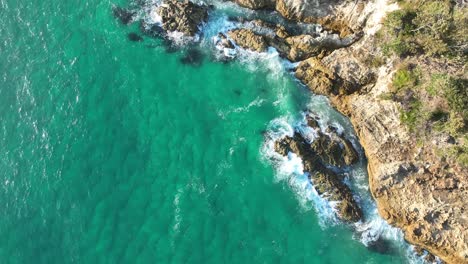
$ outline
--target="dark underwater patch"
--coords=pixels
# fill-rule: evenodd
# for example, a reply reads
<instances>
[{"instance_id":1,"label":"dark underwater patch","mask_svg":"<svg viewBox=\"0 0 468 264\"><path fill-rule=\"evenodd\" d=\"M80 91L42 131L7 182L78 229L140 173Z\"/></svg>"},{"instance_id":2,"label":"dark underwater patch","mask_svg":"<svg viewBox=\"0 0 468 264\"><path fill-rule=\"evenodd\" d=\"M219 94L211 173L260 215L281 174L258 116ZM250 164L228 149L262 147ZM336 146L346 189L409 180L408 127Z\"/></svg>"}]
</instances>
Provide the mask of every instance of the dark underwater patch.
<instances>
[{"instance_id":1,"label":"dark underwater patch","mask_svg":"<svg viewBox=\"0 0 468 264\"><path fill-rule=\"evenodd\" d=\"M127 25L133 22L136 16L136 11L131 10L114 5L112 7L112 12L114 17L119 20L122 24Z\"/></svg>"},{"instance_id":2,"label":"dark underwater patch","mask_svg":"<svg viewBox=\"0 0 468 264\"><path fill-rule=\"evenodd\" d=\"M204 57L203 53L198 49L194 48L190 48L192 49L187 50L184 56L180 60L181 63L184 64L188 65L199 66L202 64Z\"/></svg>"},{"instance_id":3,"label":"dark underwater patch","mask_svg":"<svg viewBox=\"0 0 468 264\"><path fill-rule=\"evenodd\" d=\"M154 38L162 38L165 36L165 32L164 31L160 26L156 25L150 25L146 23L146 22L142 20L140 23L140 31L145 35Z\"/></svg>"},{"instance_id":4,"label":"dark underwater patch","mask_svg":"<svg viewBox=\"0 0 468 264\"><path fill-rule=\"evenodd\" d=\"M181 48L174 44L170 39L164 38L163 40L163 44L167 53L173 53L178 52Z\"/></svg>"},{"instance_id":5,"label":"dark underwater patch","mask_svg":"<svg viewBox=\"0 0 468 264\"><path fill-rule=\"evenodd\" d=\"M386 255L392 255L396 254L396 251L394 247L391 242L385 239L381 238L380 238L375 241L372 242L367 246L368 250L381 254Z\"/></svg>"},{"instance_id":6,"label":"dark underwater patch","mask_svg":"<svg viewBox=\"0 0 468 264\"><path fill-rule=\"evenodd\" d=\"M144 39L139 35L136 33L132 32L127 35L128 40L132 41L133 42L142 42Z\"/></svg>"}]
</instances>

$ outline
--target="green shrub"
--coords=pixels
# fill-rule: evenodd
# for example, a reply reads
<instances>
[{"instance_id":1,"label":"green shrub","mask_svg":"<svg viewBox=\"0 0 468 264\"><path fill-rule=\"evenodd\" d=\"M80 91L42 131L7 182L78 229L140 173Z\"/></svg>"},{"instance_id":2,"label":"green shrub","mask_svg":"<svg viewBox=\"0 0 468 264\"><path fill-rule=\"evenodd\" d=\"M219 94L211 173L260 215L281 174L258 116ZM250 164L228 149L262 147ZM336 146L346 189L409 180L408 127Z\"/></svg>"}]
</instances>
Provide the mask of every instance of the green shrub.
<instances>
[{"instance_id":1,"label":"green shrub","mask_svg":"<svg viewBox=\"0 0 468 264\"><path fill-rule=\"evenodd\" d=\"M464 119L468 119L468 79L458 79L450 78L448 85L444 92L445 98L446 98L450 108L454 111L461 114Z\"/></svg>"},{"instance_id":2,"label":"green shrub","mask_svg":"<svg viewBox=\"0 0 468 264\"><path fill-rule=\"evenodd\" d=\"M451 12L451 5L450 1L443 1L425 1L419 5L416 16L412 21L416 27L415 32L416 39L420 45L428 55L439 55L446 54L449 50L448 44L449 32L452 23Z\"/></svg>"},{"instance_id":3,"label":"green shrub","mask_svg":"<svg viewBox=\"0 0 468 264\"><path fill-rule=\"evenodd\" d=\"M414 132L418 125L423 119L421 114L421 110L422 106L421 102L417 100L414 100L407 109L401 109L400 112L400 120L403 124L407 125L410 131Z\"/></svg>"},{"instance_id":4,"label":"green shrub","mask_svg":"<svg viewBox=\"0 0 468 264\"><path fill-rule=\"evenodd\" d=\"M444 93L445 88L450 85L450 76L446 74L442 74L438 73L436 74L432 74L430 77L430 82L426 87L426 91L427 91L429 95L434 96L440 95Z\"/></svg>"},{"instance_id":5,"label":"green shrub","mask_svg":"<svg viewBox=\"0 0 468 264\"><path fill-rule=\"evenodd\" d=\"M431 56L455 56L462 57L468 53L468 47L466 43L466 37L468 33L468 13L466 7L459 7L455 5L454 1L446 0L408 0L404 1L399 1L400 9L390 13L384 21L382 30L379 35L380 37L384 54L387 56L393 54L403 57L420 54L425 54Z\"/></svg>"},{"instance_id":6,"label":"green shrub","mask_svg":"<svg viewBox=\"0 0 468 264\"><path fill-rule=\"evenodd\" d=\"M453 113L450 113L448 122L445 124L444 128L449 134L453 136L457 136L460 134L466 133L467 127L467 120L463 118L460 114L452 112Z\"/></svg>"},{"instance_id":7,"label":"green shrub","mask_svg":"<svg viewBox=\"0 0 468 264\"><path fill-rule=\"evenodd\" d=\"M392 81L392 85L394 92L397 92L403 89L408 88L412 88L418 84L419 79L419 75L416 69L412 69L408 66L403 66L401 69L397 70L394 76Z\"/></svg>"}]
</instances>

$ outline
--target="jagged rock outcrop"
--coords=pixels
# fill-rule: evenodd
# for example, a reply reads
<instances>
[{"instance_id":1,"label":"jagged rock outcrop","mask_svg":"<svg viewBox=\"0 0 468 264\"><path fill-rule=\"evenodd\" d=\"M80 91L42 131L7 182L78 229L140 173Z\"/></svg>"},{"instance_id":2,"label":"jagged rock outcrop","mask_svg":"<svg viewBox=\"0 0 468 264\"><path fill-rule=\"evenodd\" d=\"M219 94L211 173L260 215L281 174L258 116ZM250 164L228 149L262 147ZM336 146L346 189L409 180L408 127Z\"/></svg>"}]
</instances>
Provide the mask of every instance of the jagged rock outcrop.
<instances>
[{"instance_id":1,"label":"jagged rock outcrop","mask_svg":"<svg viewBox=\"0 0 468 264\"><path fill-rule=\"evenodd\" d=\"M343 137L332 131L329 136L320 131L314 119L308 116L308 123L312 124L312 128L316 131L318 137L310 143L298 132L295 132L292 137L287 136L275 142L275 151L284 156L291 152L301 157L304 167L304 171L309 172L309 176L319 194L330 200L339 202L337 207L339 217L345 221L354 222L359 221L362 217L362 212L354 198L350 189L336 173L326 167L330 165L340 167L353 164L358 160L358 155L351 143Z\"/></svg>"},{"instance_id":2,"label":"jagged rock outcrop","mask_svg":"<svg viewBox=\"0 0 468 264\"><path fill-rule=\"evenodd\" d=\"M224 48L230 49L234 49L235 47L233 43L228 39L226 35L222 33L218 33L218 42L214 44L216 44L222 46Z\"/></svg>"},{"instance_id":3,"label":"jagged rock outcrop","mask_svg":"<svg viewBox=\"0 0 468 264\"><path fill-rule=\"evenodd\" d=\"M227 33L228 35L236 44L245 49L248 49L253 51L262 52L266 50L268 46L267 42L264 36L255 33L251 30L247 29L237 29L230 31Z\"/></svg>"},{"instance_id":4,"label":"jagged rock outcrop","mask_svg":"<svg viewBox=\"0 0 468 264\"><path fill-rule=\"evenodd\" d=\"M336 49L348 46L358 39L359 36L355 35L348 36L344 38L340 38L337 34L333 34L326 32L314 32L306 34L302 33L296 34L287 30L284 26L279 24L275 25L259 20L244 22L245 28L231 30L228 35L237 45L243 48L259 52L265 51L268 46L274 47L279 53L283 57L293 62L301 61L313 57L323 57Z\"/></svg>"},{"instance_id":5,"label":"jagged rock outcrop","mask_svg":"<svg viewBox=\"0 0 468 264\"><path fill-rule=\"evenodd\" d=\"M207 20L208 16L208 7L203 5L197 5L190 1L180 2L176 0L167 0L157 7L157 14L161 17L162 23L162 28L167 31L177 31L182 33L188 36L194 36L198 31L200 25Z\"/></svg>"}]
</instances>

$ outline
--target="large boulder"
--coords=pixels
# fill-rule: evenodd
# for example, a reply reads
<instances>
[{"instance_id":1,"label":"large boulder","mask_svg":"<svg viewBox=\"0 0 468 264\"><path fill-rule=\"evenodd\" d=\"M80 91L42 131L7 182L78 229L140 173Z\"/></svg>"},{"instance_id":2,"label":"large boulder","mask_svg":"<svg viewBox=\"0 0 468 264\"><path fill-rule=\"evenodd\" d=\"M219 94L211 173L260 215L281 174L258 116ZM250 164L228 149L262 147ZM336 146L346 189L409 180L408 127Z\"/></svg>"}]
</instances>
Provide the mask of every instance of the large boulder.
<instances>
[{"instance_id":1,"label":"large boulder","mask_svg":"<svg viewBox=\"0 0 468 264\"><path fill-rule=\"evenodd\" d=\"M173 32L174 31L182 32L185 35L190 36L194 36L198 32L200 24L206 21L208 17L208 7L203 5L198 5L191 2L190 1L180 2L176 0L167 0L157 7L157 13L161 18L162 22L162 26L164 30Z\"/></svg>"},{"instance_id":2,"label":"large boulder","mask_svg":"<svg viewBox=\"0 0 468 264\"><path fill-rule=\"evenodd\" d=\"M230 38L239 46L245 49L248 49L253 51L262 52L267 50L268 44L265 37L262 35L256 34L253 30L247 29L241 28L243 29L236 29L232 30L227 33Z\"/></svg>"},{"instance_id":3,"label":"large boulder","mask_svg":"<svg viewBox=\"0 0 468 264\"><path fill-rule=\"evenodd\" d=\"M130 24L135 21L135 20L137 13L136 11L128 9L113 5L112 8L112 12L114 17L119 20L122 24L126 25Z\"/></svg>"}]
</instances>

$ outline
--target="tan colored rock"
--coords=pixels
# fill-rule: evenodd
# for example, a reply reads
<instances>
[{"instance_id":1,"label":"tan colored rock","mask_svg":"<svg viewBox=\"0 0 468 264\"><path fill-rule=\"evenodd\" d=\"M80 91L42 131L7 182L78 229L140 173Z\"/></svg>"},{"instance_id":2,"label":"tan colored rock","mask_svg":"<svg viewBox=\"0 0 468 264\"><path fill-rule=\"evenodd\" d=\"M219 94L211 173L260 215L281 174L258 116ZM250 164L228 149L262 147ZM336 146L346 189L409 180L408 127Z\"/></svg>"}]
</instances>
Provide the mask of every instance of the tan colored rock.
<instances>
[{"instance_id":1,"label":"tan colored rock","mask_svg":"<svg viewBox=\"0 0 468 264\"><path fill-rule=\"evenodd\" d=\"M326 52L328 49L324 46L322 41L316 39L310 35L297 35L299 36L294 36L286 38L285 41L289 48L289 51L286 56L288 59L294 62L300 61L312 57L314 57Z\"/></svg>"},{"instance_id":2,"label":"tan colored rock","mask_svg":"<svg viewBox=\"0 0 468 264\"><path fill-rule=\"evenodd\" d=\"M295 76L311 89L314 92L318 94L332 94L335 79L334 74L331 70L325 67L318 59L310 58L301 62L296 69Z\"/></svg>"},{"instance_id":3,"label":"tan colored rock","mask_svg":"<svg viewBox=\"0 0 468 264\"><path fill-rule=\"evenodd\" d=\"M256 10L259 9L274 9L275 5L275 0L235 0L235 2L241 6L252 9Z\"/></svg>"},{"instance_id":4,"label":"tan colored rock","mask_svg":"<svg viewBox=\"0 0 468 264\"><path fill-rule=\"evenodd\" d=\"M264 36L254 33L252 30L248 29L235 29L227 33L230 38L239 46L245 49L248 49L254 51L261 52L266 51L266 50L268 46L267 42Z\"/></svg>"},{"instance_id":5,"label":"tan colored rock","mask_svg":"<svg viewBox=\"0 0 468 264\"><path fill-rule=\"evenodd\" d=\"M181 32L189 36L193 36L197 33L199 25L203 22L207 20L208 14L207 7L205 6L195 4L189 1L184 2L180 2L176 0L169 0L164 2L164 3L157 7L157 14L161 17L162 21L162 28L167 31L176 31Z\"/></svg>"}]
</instances>

